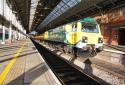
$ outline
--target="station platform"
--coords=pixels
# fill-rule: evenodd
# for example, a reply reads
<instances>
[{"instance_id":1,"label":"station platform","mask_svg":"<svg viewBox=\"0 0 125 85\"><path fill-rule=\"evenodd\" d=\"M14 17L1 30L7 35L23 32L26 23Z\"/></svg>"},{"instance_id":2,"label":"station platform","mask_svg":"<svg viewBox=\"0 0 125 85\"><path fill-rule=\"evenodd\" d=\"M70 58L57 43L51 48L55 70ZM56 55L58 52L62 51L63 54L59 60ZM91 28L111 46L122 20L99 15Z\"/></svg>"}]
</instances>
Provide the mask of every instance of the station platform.
<instances>
[{"instance_id":1,"label":"station platform","mask_svg":"<svg viewBox=\"0 0 125 85\"><path fill-rule=\"evenodd\" d=\"M52 71L48 66L33 44L30 39L24 39L26 40L17 41L11 44L0 45L0 85L60 85L60 83Z\"/></svg>"}]
</instances>

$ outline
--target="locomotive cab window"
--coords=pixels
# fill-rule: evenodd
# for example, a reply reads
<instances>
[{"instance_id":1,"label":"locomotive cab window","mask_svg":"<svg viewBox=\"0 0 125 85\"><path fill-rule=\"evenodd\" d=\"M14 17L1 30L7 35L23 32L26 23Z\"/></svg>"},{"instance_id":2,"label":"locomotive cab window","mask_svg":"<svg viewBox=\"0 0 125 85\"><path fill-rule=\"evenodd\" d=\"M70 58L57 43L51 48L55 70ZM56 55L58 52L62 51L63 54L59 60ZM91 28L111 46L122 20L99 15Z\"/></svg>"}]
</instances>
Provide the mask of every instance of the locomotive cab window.
<instances>
[{"instance_id":1,"label":"locomotive cab window","mask_svg":"<svg viewBox=\"0 0 125 85\"><path fill-rule=\"evenodd\" d=\"M83 32L94 33L99 33L98 27L97 24L89 23L82 23L82 30Z\"/></svg>"},{"instance_id":2,"label":"locomotive cab window","mask_svg":"<svg viewBox=\"0 0 125 85\"><path fill-rule=\"evenodd\" d=\"M73 23L75 24L72 24L72 31L75 32L77 31L77 23Z\"/></svg>"}]
</instances>

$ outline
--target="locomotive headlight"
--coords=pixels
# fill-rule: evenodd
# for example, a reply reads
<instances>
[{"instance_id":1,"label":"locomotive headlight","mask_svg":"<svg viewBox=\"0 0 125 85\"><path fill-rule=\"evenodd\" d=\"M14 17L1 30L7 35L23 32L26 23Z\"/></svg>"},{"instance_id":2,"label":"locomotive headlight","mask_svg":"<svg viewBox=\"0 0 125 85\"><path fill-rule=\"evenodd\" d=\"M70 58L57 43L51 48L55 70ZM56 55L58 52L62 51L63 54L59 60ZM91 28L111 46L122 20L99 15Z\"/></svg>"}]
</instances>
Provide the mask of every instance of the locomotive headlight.
<instances>
[{"instance_id":1,"label":"locomotive headlight","mask_svg":"<svg viewBox=\"0 0 125 85\"><path fill-rule=\"evenodd\" d=\"M98 43L103 43L103 38L98 38Z\"/></svg>"},{"instance_id":2,"label":"locomotive headlight","mask_svg":"<svg viewBox=\"0 0 125 85\"><path fill-rule=\"evenodd\" d=\"M82 42L85 43L87 43L88 40L87 37L83 36L82 38Z\"/></svg>"}]
</instances>

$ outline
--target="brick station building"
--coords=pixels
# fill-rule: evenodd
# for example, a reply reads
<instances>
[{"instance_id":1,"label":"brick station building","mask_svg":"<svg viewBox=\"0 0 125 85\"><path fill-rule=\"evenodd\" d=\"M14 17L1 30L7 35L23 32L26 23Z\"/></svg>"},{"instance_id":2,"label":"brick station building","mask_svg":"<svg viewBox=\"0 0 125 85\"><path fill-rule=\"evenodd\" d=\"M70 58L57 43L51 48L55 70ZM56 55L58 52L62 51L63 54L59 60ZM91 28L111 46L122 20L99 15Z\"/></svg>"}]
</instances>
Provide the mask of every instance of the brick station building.
<instances>
[{"instance_id":1,"label":"brick station building","mask_svg":"<svg viewBox=\"0 0 125 85\"><path fill-rule=\"evenodd\" d=\"M117 8L111 10L105 14L101 16L97 16L94 18L98 20L96 21L99 21L101 26L102 34L103 32L104 42L105 44L118 45L125 45L125 6Z\"/></svg>"}]
</instances>

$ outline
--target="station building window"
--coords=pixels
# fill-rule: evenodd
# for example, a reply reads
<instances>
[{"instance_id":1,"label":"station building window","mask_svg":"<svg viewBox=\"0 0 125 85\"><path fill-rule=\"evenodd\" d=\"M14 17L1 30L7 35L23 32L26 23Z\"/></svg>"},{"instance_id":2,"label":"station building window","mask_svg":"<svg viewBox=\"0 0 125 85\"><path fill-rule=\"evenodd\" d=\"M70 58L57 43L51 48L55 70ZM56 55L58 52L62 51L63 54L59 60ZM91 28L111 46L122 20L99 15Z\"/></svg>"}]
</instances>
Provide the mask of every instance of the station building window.
<instances>
[{"instance_id":1,"label":"station building window","mask_svg":"<svg viewBox=\"0 0 125 85\"><path fill-rule=\"evenodd\" d=\"M125 7L123 7L123 15L125 15Z\"/></svg>"}]
</instances>

